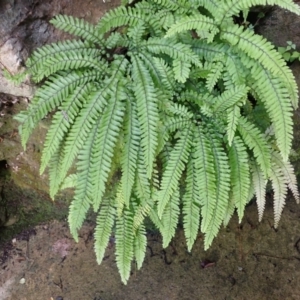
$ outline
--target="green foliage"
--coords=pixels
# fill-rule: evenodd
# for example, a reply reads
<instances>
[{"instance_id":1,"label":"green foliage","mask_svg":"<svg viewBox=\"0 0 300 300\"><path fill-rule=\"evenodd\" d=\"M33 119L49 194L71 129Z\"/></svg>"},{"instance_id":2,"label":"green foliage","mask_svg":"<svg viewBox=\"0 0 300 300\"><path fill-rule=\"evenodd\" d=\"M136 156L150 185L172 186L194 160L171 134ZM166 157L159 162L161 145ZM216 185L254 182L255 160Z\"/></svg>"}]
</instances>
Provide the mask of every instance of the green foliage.
<instances>
[{"instance_id":1,"label":"green foliage","mask_svg":"<svg viewBox=\"0 0 300 300\"><path fill-rule=\"evenodd\" d=\"M95 26L69 16L57 16L50 22L58 28L78 36L80 40L66 41L44 46L33 53L27 63L28 71L36 82L42 82L27 110L17 115L24 148L37 123L50 112L55 111L44 145L40 173L49 167L50 183L50 194L53 199L60 189L74 187L75 191L68 218L70 229L75 239L89 209L93 209L98 214L95 231L95 250L98 264L102 261L111 233L115 227L116 249L116 262L124 284L130 276L131 264L134 258L139 269L142 265L146 250L145 222L150 219L163 236L163 247L167 247L175 234L181 213L188 250L191 250L200 230L204 235L204 248L209 248L222 223L226 225L236 209L240 222L243 217L246 204L255 195L257 200L259 221L263 215L267 182L271 181L274 191L275 226L277 227L289 188L298 202L300 200L293 168L288 159L291 149L293 128L292 111L298 105L298 94L296 82L284 60L271 43L248 28L234 23L234 17L242 11L245 15L251 5L275 4L300 15L300 8L290 0L229 0L225 1L189 0L148 0L117 8L107 13Z\"/></svg>"}]
</instances>

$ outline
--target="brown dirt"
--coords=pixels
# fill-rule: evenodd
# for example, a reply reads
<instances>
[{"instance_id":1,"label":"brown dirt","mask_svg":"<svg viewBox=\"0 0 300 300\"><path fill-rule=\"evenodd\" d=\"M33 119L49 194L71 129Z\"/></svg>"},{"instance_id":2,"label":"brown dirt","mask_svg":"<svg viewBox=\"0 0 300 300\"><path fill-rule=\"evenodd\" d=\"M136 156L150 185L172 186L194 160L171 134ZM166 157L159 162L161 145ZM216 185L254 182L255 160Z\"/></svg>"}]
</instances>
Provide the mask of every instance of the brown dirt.
<instances>
[{"instance_id":1,"label":"brown dirt","mask_svg":"<svg viewBox=\"0 0 300 300\"><path fill-rule=\"evenodd\" d=\"M77 245L70 235L66 222L53 221L36 227L19 235L2 249L0 264L0 299L15 300L76 300L155 299L159 300L196 299L206 300L253 299L300 299L300 230L299 226L300 212L299 207L290 199L284 211L280 225L277 231L272 227L273 219L272 206L268 204L262 223L258 224L255 203L248 207L242 225L238 224L235 216L227 228L223 228L208 251L203 250L202 235L199 235L191 253L187 252L183 234L180 230L170 246L166 249L162 249L160 236L149 233L146 259L141 270L137 271L133 264L133 271L127 286L122 285L116 266L113 243L107 248L104 261L99 267L96 263L93 247L93 224L85 224L80 233L80 240ZM20 283L21 278L25 278L25 284Z\"/></svg>"}]
</instances>

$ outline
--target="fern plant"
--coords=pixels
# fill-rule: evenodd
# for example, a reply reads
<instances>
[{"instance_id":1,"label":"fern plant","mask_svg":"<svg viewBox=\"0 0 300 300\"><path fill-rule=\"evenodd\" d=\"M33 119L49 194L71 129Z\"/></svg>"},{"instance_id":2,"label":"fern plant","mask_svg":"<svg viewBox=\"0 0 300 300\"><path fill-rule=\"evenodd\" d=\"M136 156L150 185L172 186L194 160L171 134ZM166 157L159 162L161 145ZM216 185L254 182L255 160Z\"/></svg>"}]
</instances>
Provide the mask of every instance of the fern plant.
<instances>
[{"instance_id":1,"label":"fern plant","mask_svg":"<svg viewBox=\"0 0 300 300\"><path fill-rule=\"evenodd\" d=\"M289 161L293 132L292 114L298 103L298 93L295 79L282 57L268 41L250 29L235 23L236 18L242 11L245 16L251 5L274 4L300 15L300 8L290 0L148 0L119 7L109 12L95 26L71 16L58 15L51 22L54 26L80 38L44 46L34 52L26 64L34 82L42 82L27 110L17 114L23 147L40 120L54 109L55 113L44 143L40 172L49 167L50 194L53 199L60 189L74 187L74 198L70 206L68 221L72 235L78 242L78 232L90 208L98 213L94 237L97 262L101 264L113 227L116 240L116 260L122 281L126 283L130 275L131 264L134 259L139 269L142 265L146 250L145 220L149 218L163 235L163 247L167 247L174 235L181 217L188 249L191 249L200 230L204 235L204 249L208 248L222 225L226 225L236 209L241 222L247 202L256 196L259 220L263 217L267 182L271 182L274 192L274 219L277 227L289 188L298 202L299 196L293 168ZM76 163L76 171L70 174L70 168Z\"/></svg>"}]
</instances>

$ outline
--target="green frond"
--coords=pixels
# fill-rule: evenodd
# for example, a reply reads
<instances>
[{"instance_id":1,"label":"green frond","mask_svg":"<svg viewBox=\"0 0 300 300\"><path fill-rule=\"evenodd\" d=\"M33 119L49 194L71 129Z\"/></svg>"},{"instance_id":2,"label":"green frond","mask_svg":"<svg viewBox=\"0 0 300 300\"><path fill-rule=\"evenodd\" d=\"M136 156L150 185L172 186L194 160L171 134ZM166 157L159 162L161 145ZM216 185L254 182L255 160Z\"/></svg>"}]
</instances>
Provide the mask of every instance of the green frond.
<instances>
[{"instance_id":1,"label":"green frond","mask_svg":"<svg viewBox=\"0 0 300 300\"><path fill-rule=\"evenodd\" d=\"M171 151L170 156L168 160L166 168L162 176L161 184L161 188L159 192L157 197L158 203L158 214L161 219L165 208L174 192L175 191L186 165L191 149L191 145L192 141L191 136L191 126L181 131L179 140L176 143L173 150Z\"/></svg>"},{"instance_id":2,"label":"green frond","mask_svg":"<svg viewBox=\"0 0 300 300\"><path fill-rule=\"evenodd\" d=\"M300 14L300 10L299 6L295 4L292 0L250 0L252 1L246 0L241 0L237 1L233 0L228 0L230 1L224 1L219 7L219 13L222 17L224 19L234 15L238 16L240 12L253 6L258 5L276 5L299 15Z\"/></svg>"},{"instance_id":3,"label":"green frond","mask_svg":"<svg viewBox=\"0 0 300 300\"><path fill-rule=\"evenodd\" d=\"M72 125L77 116L80 109L88 97L90 93L93 86L89 84L82 86L78 86L70 96L63 102L60 110L53 115L52 123L47 133L44 144L43 149L41 160L40 172L43 173L50 160L53 154L59 146L62 141L64 140L65 136Z\"/></svg>"},{"instance_id":4,"label":"green frond","mask_svg":"<svg viewBox=\"0 0 300 300\"><path fill-rule=\"evenodd\" d=\"M252 181L255 193L258 210L259 221L263 220L262 219L266 201L266 189L267 181L261 169L257 163L253 162L252 162L250 166L251 166L252 177Z\"/></svg>"},{"instance_id":5,"label":"green frond","mask_svg":"<svg viewBox=\"0 0 300 300\"><path fill-rule=\"evenodd\" d=\"M103 40L103 35L101 34L97 31L95 26L81 19L70 16L64 15L57 15L49 22L52 24L57 28L64 31L82 38L93 43L102 44Z\"/></svg>"},{"instance_id":6,"label":"green frond","mask_svg":"<svg viewBox=\"0 0 300 300\"><path fill-rule=\"evenodd\" d=\"M123 101L126 97L123 88L124 88L122 83L118 82L116 86L112 91L107 106L103 112L98 129L97 137L93 145L94 150L90 160L92 165L91 172L93 180L93 188L92 192L93 198L93 205L94 211L97 211L101 202L104 193L106 188L105 186L110 170L113 153L113 150L115 146L120 128L121 128L125 109L125 106Z\"/></svg>"},{"instance_id":7,"label":"green frond","mask_svg":"<svg viewBox=\"0 0 300 300\"><path fill-rule=\"evenodd\" d=\"M210 147L210 143L207 135L201 127L198 126L194 128L194 149L193 158L196 170L196 174L200 193L201 205L201 231L205 232L212 217L212 213L216 202L216 177L214 165L213 156Z\"/></svg>"},{"instance_id":8,"label":"green frond","mask_svg":"<svg viewBox=\"0 0 300 300\"><path fill-rule=\"evenodd\" d=\"M184 83L187 79L189 76L191 65L191 63L190 62L186 62L179 59L175 59L174 61L173 59L173 64L174 78L179 82L180 82Z\"/></svg>"},{"instance_id":9,"label":"green frond","mask_svg":"<svg viewBox=\"0 0 300 300\"><path fill-rule=\"evenodd\" d=\"M150 75L148 71L145 67L141 60L135 55L131 55L132 61L132 72L134 81L133 88L137 104L137 108L138 120L140 125L141 137L141 145L143 152L144 158L144 162L147 170L147 174L150 179L151 176L156 152L157 144L157 123L158 119L157 98L153 83Z\"/></svg>"},{"instance_id":10,"label":"green frond","mask_svg":"<svg viewBox=\"0 0 300 300\"><path fill-rule=\"evenodd\" d=\"M270 148L266 140L265 136L261 133L257 127L256 127L245 118L241 117L238 124L238 129L245 143L249 148L253 150L254 155L264 174L267 179L271 169L271 163Z\"/></svg>"},{"instance_id":11,"label":"green frond","mask_svg":"<svg viewBox=\"0 0 300 300\"><path fill-rule=\"evenodd\" d=\"M133 221L132 212L128 209L125 208L123 214L117 218L116 223L116 230L115 234L116 246L116 261L119 272L123 283L126 284L130 276L131 264L134 257L134 242L133 225Z\"/></svg>"},{"instance_id":12,"label":"green frond","mask_svg":"<svg viewBox=\"0 0 300 300\"><path fill-rule=\"evenodd\" d=\"M229 147L230 145L231 147L233 138L234 138L237 127L238 122L241 115L240 112L240 108L236 105L228 112L227 119L227 135Z\"/></svg>"},{"instance_id":13,"label":"green frond","mask_svg":"<svg viewBox=\"0 0 300 300\"><path fill-rule=\"evenodd\" d=\"M201 39L206 39L209 41L207 42L212 42L213 38L217 34L219 30L215 24L214 20L210 18L200 14L195 14L195 15L183 17L179 19L176 23L172 25L166 34L166 37L169 37L175 35L176 33L180 33L184 31L188 31L193 29L196 30Z\"/></svg>"},{"instance_id":14,"label":"green frond","mask_svg":"<svg viewBox=\"0 0 300 300\"><path fill-rule=\"evenodd\" d=\"M116 214L115 211L114 202L112 198L104 198L101 204L97 217L94 237L95 239L94 248L96 255L97 263L101 265L105 252L105 250L109 242L110 237L114 223Z\"/></svg>"},{"instance_id":15,"label":"green frond","mask_svg":"<svg viewBox=\"0 0 300 300\"><path fill-rule=\"evenodd\" d=\"M162 235L163 241L163 248L166 248L169 244L171 240L175 235L177 226L178 223L180 210L179 209L180 198L180 194L178 189L176 189L170 197L168 202L165 207L161 218L162 226L160 229Z\"/></svg>"},{"instance_id":16,"label":"green frond","mask_svg":"<svg viewBox=\"0 0 300 300\"><path fill-rule=\"evenodd\" d=\"M229 162L231 170L231 175L230 173L231 180L232 192L232 196L239 218L239 222L241 222L244 214L245 207L247 203L248 199L250 183L250 179L249 160L246 147L240 138L237 135L233 140L231 146L229 150Z\"/></svg>"},{"instance_id":17,"label":"green frond","mask_svg":"<svg viewBox=\"0 0 300 300\"><path fill-rule=\"evenodd\" d=\"M272 151L272 159L276 165L280 168L284 177L284 179L292 193L297 203L299 203L299 192L298 188L297 179L295 175L294 169L292 165L289 161L283 161L282 158L279 153L274 151L273 153Z\"/></svg>"},{"instance_id":18,"label":"green frond","mask_svg":"<svg viewBox=\"0 0 300 300\"><path fill-rule=\"evenodd\" d=\"M182 210L183 216L183 224L188 250L191 251L193 245L197 237L199 229L200 217L200 209L201 203L200 190L198 182L197 170L195 165L195 161L191 159L188 163L187 168L187 173L185 182L186 182L185 192L182 200L183 204Z\"/></svg>"},{"instance_id":19,"label":"green frond","mask_svg":"<svg viewBox=\"0 0 300 300\"><path fill-rule=\"evenodd\" d=\"M134 104L127 100L126 107L124 125L124 147L121 156L121 167L122 173L121 182L122 190L125 202L127 206L129 206L129 202L135 180L136 169L137 165L136 163L138 155L139 147L140 134L136 112L136 108Z\"/></svg>"},{"instance_id":20,"label":"green frond","mask_svg":"<svg viewBox=\"0 0 300 300\"><path fill-rule=\"evenodd\" d=\"M241 105L244 101L247 95L248 91L248 87L247 87L243 85L239 86L235 86L228 90L227 90L217 97L216 96L215 102L213 107L213 111L217 113L219 112L223 112L227 109L232 107L236 105Z\"/></svg>"},{"instance_id":21,"label":"green frond","mask_svg":"<svg viewBox=\"0 0 300 300\"><path fill-rule=\"evenodd\" d=\"M213 63L210 71L207 77L206 84L206 86L209 92L213 92L212 91L220 77L224 67L224 64L221 62L215 62L217 63Z\"/></svg>"},{"instance_id":22,"label":"green frond","mask_svg":"<svg viewBox=\"0 0 300 300\"><path fill-rule=\"evenodd\" d=\"M160 83L166 90L170 91L174 91L176 86L176 82L174 78L174 76L172 70L166 63L163 59L155 57L152 57L152 63L157 67L155 68L159 71L161 78L161 83Z\"/></svg>"},{"instance_id":23,"label":"green frond","mask_svg":"<svg viewBox=\"0 0 300 300\"><path fill-rule=\"evenodd\" d=\"M277 228L285 203L286 198L288 190L288 186L281 168L277 166L273 161L272 164L272 168L270 174L270 181L271 179L272 186L274 193L274 205L273 203L274 209L274 227Z\"/></svg>"},{"instance_id":24,"label":"green frond","mask_svg":"<svg viewBox=\"0 0 300 300\"><path fill-rule=\"evenodd\" d=\"M58 53L62 55L67 56L69 51L76 53L81 56L85 55L91 58L100 57L101 55L101 51L93 46L90 42L83 41L77 40L66 40L66 41L49 44L37 49L33 53L26 62L26 66L30 69L30 73L32 74L32 78L37 82L38 82L44 77L39 75L43 70L45 64L47 65L54 55Z\"/></svg>"},{"instance_id":25,"label":"green frond","mask_svg":"<svg viewBox=\"0 0 300 300\"><path fill-rule=\"evenodd\" d=\"M60 189L62 190L64 189L71 188L75 188L77 184L77 174L71 174L67 176L61 185Z\"/></svg>"},{"instance_id":26,"label":"green frond","mask_svg":"<svg viewBox=\"0 0 300 300\"><path fill-rule=\"evenodd\" d=\"M48 59L43 61L38 67L38 70L34 71L34 80L37 82L41 81L45 77L47 77L57 72L62 70L66 70L86 68L94 69L102 73L102 76L105 75L108 66L107 62L106 62L98 57L93 57L90 53L86 53L81 50L70 50L67 52L58 52L48 57Z\"/></svg>"},{"instance_id":27,"label":"green frond","mask_svg":"<svg viewBox=\"0 0 300 300\"><path fill-rule=\"evenodd\" d=\"M134 230L137 230L141 225L144 221L147 216L148 216L154 205L153 201L150 197L149 199L141 199L141 202L138 206L135 211L133 222L133 226Z\"/></svg>"},{"instance_id":28,"label":"green frond","mask_svg":"<svg viewBox=\"0 0 300 300\"><path fill-rule=\"evenodd\" d=\"M142 266L145 256L146 252L147 240L145 227L144 225L140 225L138 229L135 231L134 242L134 255L137 265L137 269L139 270Z\"/></svg>"},{"instance_id":29,"label":"green frond","mask_svg":"<svg viewBox=\"0 0 300 300\"><path fill-rule=\"evenodd\" d=\"M177 42L172 38L166 38L162 39L158 38L149 38L147 42L146 41L142 47L141 45L141 49L143 52L143 48L148 51L158 55L165 54L169 56L174 59L179 59L186 62L189 62L197 66L202 66L202 64L197 55L192 51L190 46L182 43Z\"/></svg>"},{"instance_id":30,"label":"green frond","mask_svg":"<svg viewBox=\"0 0 300 300\"><path fill-rule=\"evenodd\" d=\"M204 246L205 250L209 248L214 238L217 234L222 223L223 222L228 205L230 188L230 168L227 156L221 144L221 141L217 134L218 133L210 132L208 134L210 146L211 148L216 177L216 190L215 195L216 198L214 202L216 204L212 207L211 218L207 227L204 232L205 233Z\"/></svg>"},{"instance_id":31,"label":"green frond","mask_svg":"<svg viewBox=\"0 0 300 300\"><path fill-rule=\"evenodd\" d=\"M297 87L295 80L291 71L286 65L286 63L279 52L276 51L273 45L264 38L256 34L252 31L248 30L243 31L243 27L235 25L233 27L227 28L222 35L222 37L230 42L230 44L235 45L240 50L241 50L254 60L262 64L265 69L271 72L271 74L276 76L284 81L289 91L292 103L296 104L298 100Z\"/></svg>"},{"instance_id":32,"label":"green frond","mask_svg":"<svg viewBox=\"0 0 300 300\"><path fill-rule=\"evenodd\" d=\"M225 211L223 222L223 226L226 227L228 224L231 218L235 211L235 202L233 197L232 196L232 190L229 195L229 200L227 204L227 207Z\"/></svg>"},{"instance_id":33,"label":"green frond","mask_svg":"<svg viewBox=\"0 0 300 300\"><path fill-rule=\"evenodd\" d=\"M93 198L92 189L93 181L90 175L92 168L92 164L91 159L94 148L92 147L97 137L97 132L101 119L98 119L89 132L88 137L83 146L80 150L78 154L77 169L77 179L74 198L70 206L68 220L70 231L76 241L78 241L78 229L80 229L86 216L88 210L92 204Z\"/></svg>"},{"instance_id":34,"label":"green frond","mask_svg":"<svg viewBox=\"0 0 300 300\"><path fill-rule=\"evenodd\" d=\"M36 93L34 97L31 101L31 105L28 107L27 111L20 113L13 118L21 123L22 129L22 144L25 149L29 137L33 130L41 119L45 117L49 112L60 105L62 101L66 99L70 94L74 93L75 88L80 85L84 85L89 82L96 80L102 75L97 71L91 70L93 71L88 71L83 74L77 73L76 71L66 72L62 71L55 75L52 75Z\"/></svg>"},{"instance_id":35,"label":"green frond","mask_svg":"<svg viewBox=\"0 0 300 300\"><path fill-rule=\"evenodd\" d=\"M159 4L161 7L166 8L169 10L177 12L179 10L181 13L182 14L185 12L189 11L191 5L190 1L184 0L175 1L161 0L152 0L150 1Z\"/></svg>"},{"instance_id":36,"label":"green frond","mask_svg":"<svg viewBox=\"0 0 300 300\"><path fill-rule=\"evenodd\" d=\"M293 131L292 108L289 96L288 90L282 85L282 81L276 78L272 78L269 72L259 67L255 73L257 79L256 79L253 87L260 98L269 114L271 120L274 127L275 131L276 142L284 160L287 161L290 151L292 145Z\"/></svg>"},{"instance_id":37,"label":"green frond","mask_svg":"<svg viewBox=\"0 0 300 300\"><path fill-rule=\"evenodd\" d=\"M214 15L214 14L219 8L219 7L222 3L222 1L218 0L192 0L192 4L193 3L198 6L204 7L206 10L210 12L210 14Z\"/></svg>"},{"instance_id":38,"label":"green frond","mask_svg":"<svg viewBox=\"0 0 300 300\"><path fill-rule=\"evenodd\" d=\"M143 10L143 9L121 6L111 10L102 17L96 27L97 31L101 34L103 34L109 31L114 28L117 28L123 26L129 26L133 28L141 23L142 24L146 23L148 28L151 27L155 32L156 24L151 19L147 12Z\"/></svg>"},{"instance_id":39,"label":"green frond","mask_svg":"<svg viewBox=\"0 0 300 300\"><path fill-rule=\"evenodd\" d=\"M118 77L123 75L122 74L127 65L126 59L116 62L116 67L112 76L104 81L103 86L98 86L98 90L92 93L89 98L86 102L82 107L78 116L77 117L75 122L72 126L65 140L63 153L65 154L62 158L60 162L60 169L61 171L58 178L54 179L60 184L64 179L68 171L77 155L79 150L84 144L89 132L90 128L102 114L104 108L107 104L110 97L112 97L112 93L116 90L117 81L119 80ZM50 187L50 192L53 196L57 193L57 189L51 189ZM51 186L51 180L50 183Z\"/></svg>"}]
</instances>

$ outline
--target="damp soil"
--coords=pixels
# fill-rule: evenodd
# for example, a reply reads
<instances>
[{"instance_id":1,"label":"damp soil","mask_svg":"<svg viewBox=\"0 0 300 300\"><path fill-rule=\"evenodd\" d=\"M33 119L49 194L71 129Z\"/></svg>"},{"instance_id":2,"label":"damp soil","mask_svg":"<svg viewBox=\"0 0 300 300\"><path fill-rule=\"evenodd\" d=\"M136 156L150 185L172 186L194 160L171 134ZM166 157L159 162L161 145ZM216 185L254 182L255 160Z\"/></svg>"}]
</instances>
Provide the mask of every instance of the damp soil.
<instances>
[{"instance_id":1,"label":"damp soil","mask_svg":"<svg viewBox=\"0 0 300 300\"><path fill-rule=\"evenodd\" d=\"M113 236L106 250L104 260L101 265L97 265L93 248L93 222L86 223L81 230L79 242L75 243L71 236L66 222L54 220L29 229L16 236L2 247L0 255L0 300L91 300L146 299L168 300L187 299L215 300L246 299L258 300L269 299L300 299L300 209L291 198L287 203L277 231L273 226L273 214L271 201L267 205L263 221L258 223L255 202L248 206L242 223L240 225L234 216L227 228L222 228L209 251L203 251L203 235L199 235L191 253L187 251L183 232L179 229L171 244L164 250L161 245L161 237L155 233L148 233L147 253L142 269L137 271L133 262L132 273L127 285L122 284L117 270L114 252L115 248Z\"/></svg>"}]
</instances>

